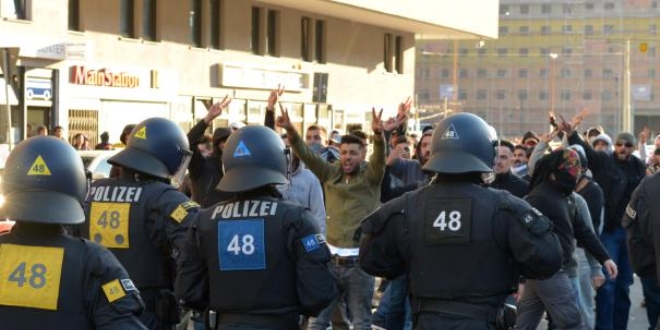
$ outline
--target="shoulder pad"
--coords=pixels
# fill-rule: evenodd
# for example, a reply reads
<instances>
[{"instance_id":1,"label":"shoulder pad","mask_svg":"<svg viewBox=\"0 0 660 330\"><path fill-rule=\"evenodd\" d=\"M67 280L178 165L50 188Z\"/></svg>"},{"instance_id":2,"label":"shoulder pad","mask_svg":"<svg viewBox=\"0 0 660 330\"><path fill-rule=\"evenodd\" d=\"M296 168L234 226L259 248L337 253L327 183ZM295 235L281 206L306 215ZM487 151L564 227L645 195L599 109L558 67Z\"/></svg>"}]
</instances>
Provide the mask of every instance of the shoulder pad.
<instances>
[{"instance_id":1,"label":"shoulder pad","mask_svg":"<svg viewBox=\"0 0 660 330\"><path fill-rule=\"evenodd\" d=\"M394 199L387 203L382 205L361 221L361 231L366 234L376 233L382 230L386 224L394 215L406 213L406 202L408 194L404 194L404 195Z\"/></svg>"},{"instance_id":2,"label":"shoulder pad","mask_svg":"<svg viewBox=\"0 0 660 330\"><path fill-rule=\"evenodd\" d=\"M530 205L526 201L510 195L503 198L502 203L500 208L512 213L518 222L529 231L535 234L539 235L552 230L553 226L551 221L544 216L540 211Z\"/></svg>"}]
</instances>

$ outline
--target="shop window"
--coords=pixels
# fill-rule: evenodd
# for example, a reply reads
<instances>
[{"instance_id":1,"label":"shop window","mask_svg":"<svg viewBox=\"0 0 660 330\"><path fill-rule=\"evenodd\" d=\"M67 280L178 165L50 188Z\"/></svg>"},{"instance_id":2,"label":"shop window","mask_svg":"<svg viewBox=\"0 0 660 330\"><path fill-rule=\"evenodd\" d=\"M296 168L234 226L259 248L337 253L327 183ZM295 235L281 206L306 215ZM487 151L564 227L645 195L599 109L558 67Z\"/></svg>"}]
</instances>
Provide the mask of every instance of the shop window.
<instances>
[{"instance_id":1,"label":"shop window","mask_svg":"<svg viewBox=\"0 0 660 330\"><path fill-rule=\"evenodd\" d=\"M74 31L81 31L80 20L80 0L68 0L68 29Z\"/></svg>"},{"instance_id":2,"label":"shop window","mask_svg":"<svg viewBox=\"0 0 660 330\"><path fill-rule=\"evenodd\" d=\"M88 137L89 141L89 146L93 149L95 145L99 142L98 138L99 134L98 127L98 111L96 110L68 109L68 131L69 142L71 143L73 138L76 134L81 133Z\"/></svg>"}]
</instances>

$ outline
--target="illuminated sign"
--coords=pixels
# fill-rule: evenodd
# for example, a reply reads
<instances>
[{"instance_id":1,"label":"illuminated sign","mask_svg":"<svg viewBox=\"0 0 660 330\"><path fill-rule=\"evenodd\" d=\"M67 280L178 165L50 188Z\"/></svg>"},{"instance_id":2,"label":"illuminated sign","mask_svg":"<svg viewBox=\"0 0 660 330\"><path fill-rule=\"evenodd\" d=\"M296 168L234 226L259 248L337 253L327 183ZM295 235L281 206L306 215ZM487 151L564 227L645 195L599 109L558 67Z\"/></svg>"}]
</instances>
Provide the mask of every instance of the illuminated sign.
<instances>
[{"instance_id":1,"label":"illuminated sign","mask_svg":"<svg viewBox=\"0 0 660 330\"><path fill-rule=\"evenodd\" d=\"M132 74L124 72L115 72L105 68L99 69L88 69L83 66L72 66L70 72L70 82L74 84L82 85L125 88L135 88L140 87L140 77L136 74Z\"/></svg>"}]
</instances>

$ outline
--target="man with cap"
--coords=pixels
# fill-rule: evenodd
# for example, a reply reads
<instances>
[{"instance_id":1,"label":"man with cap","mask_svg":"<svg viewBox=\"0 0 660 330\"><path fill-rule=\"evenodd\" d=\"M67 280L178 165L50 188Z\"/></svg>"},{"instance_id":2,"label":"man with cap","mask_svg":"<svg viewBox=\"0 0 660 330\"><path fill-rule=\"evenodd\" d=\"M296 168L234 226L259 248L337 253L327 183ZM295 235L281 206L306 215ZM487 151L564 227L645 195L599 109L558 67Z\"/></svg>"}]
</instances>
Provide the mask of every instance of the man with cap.
<instances>
[{"instance_id":1,"label":"man with cap","mask_svg":"<svg viewBox=\"0 0 660 330\"><path fill-rule=\"evenodd\" d=\"M529 131L524 134L521 142L528 147L532 147L533 148L537 144L539 143L539 139L538 134L532 131Z\"/></svg>"},{"instance_id":2,"label":"man with cap","mask_svg":"<svg viewBox=\"0 0 660 330\"><path fill-rule=\"evenodd\" d=\"M0 217L17 221L11 232L0 236L0 324L3 329L71 329L75 330L98 329L146 329L137 317L144 309L142 298L126 271L111 252L98 244L85 240L68 236L63 226L82 223L85 219L82 205L87 191L85 173L81 159L69 144L54 137L34 137L19 144L9 156L6 162L2 184L5 202L0 211Z\"/></svg>"},{"instance_id":3,"label":"man with cap","mask_svg":"<svg viewBox=\"0 0 660 330\"><path fill-rule=\"evenodd\" d=\"M405 274L409 276L411 306L415 329L455 329L493 329L498 311L508 295L514 291L520 274L530 278L546 278L552 276L561 266L561 248L549 220L522 200L506 192L486 187L482 183L491 180L495 156L491 135L486 123L478 116L468 113L459 113L443 119L435 128L432 139L431 157L422 168L437 174L430 185L392 200L364 219L361 227L366 236L360 247L360 266L366 273L391 279Z\"/></svg>"},{"instance_id":4,"label":"man with cap","mask_svg":"<svg viewBox=\"0 0 660 330\"><path fill-rule=\"evenodd\" d=\"M202 154L197 145L203 140L205 132L213 120L222 114L223 109L227 108L231 100L227 95L223 100L214 104L209 107L207 115L192 128L188 134L188 140L193 154L188 169L191 182L193 200L198 203L204 208L215 204L221 201L231 198L233 194L215 189L223 176L222 163L221 158L225 142L232 132L232 128L224 127L216 128L213 133L212 148L212 153L206 156Z\"/></svg>"},{"instance_id":5,"label":"man with cap","mask_svg":"<svg viewBox=\"0 0 660 330\"><path fill-rule=\"evenodd\" d=\"M284 201L276 185L288 183L288 149L274 130L261 126L247 126L233 133L228 140L222 158L227 173L220 181L218 188L236 194L235 200L222 202L202 211L195 220L180 259L176 288L177 296L184 304L197 310L208 310L208 329L262 329L285 330L298 328L299 315L318 315L336 296L334 281L327 264L330 260L330 253L312 215L303 206Z\"/></svg>"},{"instance_id":6,"label":"man with cap","mask_svg":"<svg viewBox=\"0 0 660 330\"><path fill-rule=\"evenodd\" d=\"M599 184L603 191L605 199L605 213L603 230L600 239L619 269L619 274L616 279L608 278L604 284L598 289L596 297L596 329L627 329L630 306L629 289L633 282L632 271L625 239L625 231L621 224L625 209L633 191L644 177L646 169L644 162L632 155L636 145L634 136L628 132L619 133L616 137L614 150L611 154L606 152L596 151L587 144L574 129L575 124L562 121L558 127L566 133L570 144L580 144L583 148L587 157L588 167L592 171L594 180Z\"/></svg>"},{"instance_id":7,"label":"man with cap","mask_svg":"<svg viewBox=\"0 0 660 330\"><path fill-rule=\"evenodd\" d=\"M173 186L182 180L192 153L189 149L187 137L177 124L165 118L156 117L142 121L132 131L127 147L109 159L109 163L121 167L121 176L116 179L103 179L93 182L85 203L86 221L80 229L83 236L110 249L126 269L145 300L146 310L139 319L151 330L171 329L179 322L180 310L173 293L176 259L183 244L190 220L197 212L199 205L191 201Z\"/></svg>"}]
</instances>

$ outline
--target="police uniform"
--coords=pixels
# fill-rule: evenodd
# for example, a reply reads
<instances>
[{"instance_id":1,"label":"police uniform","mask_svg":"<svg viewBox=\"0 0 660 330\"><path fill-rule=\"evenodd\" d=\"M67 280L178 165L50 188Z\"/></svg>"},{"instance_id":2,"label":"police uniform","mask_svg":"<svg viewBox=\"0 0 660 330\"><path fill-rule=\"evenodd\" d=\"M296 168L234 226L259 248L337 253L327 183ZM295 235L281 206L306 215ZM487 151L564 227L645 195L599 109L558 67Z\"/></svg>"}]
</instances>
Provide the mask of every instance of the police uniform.
<instances>
[{"instance_id":1,"label":"police uniform","mask_svg":"<svg viewBox=\"0 0 660 330\"><path fill-rule=\"evenodd\" d=\"M82 161L69 144L52 137L33 137L19 145L8 158L2 184L6 200L0 211L2 217L16 220L16 224L10 233L0 236L0 327L4 329L147 329L137 318L144 308L140 294L125 270L113 255L104 247L83 239L67 236L63 226L84 222L82 204L86 191L86 184Z\"/></svg>"},{"instance_id":2,"label":"police uniform","mask_svg":"<svg viewBox=\"0 0 660 330\"><path fill-rule=\"evenodd\" d=\"M360 265L367 273L392 279L407 273L410 280L411 308L416 329L435 329L439 323L448 329L492 329L495 325L495 319L507 296L515 290L519 274L529 278L546 278L552 276L561 266L561 249L548 219L523 201L507 192L489 188L479 184L480 173L491 172L494 154L484 121L472 114L462 113L441 121L434 132L432 154L424 169L440 173L431 185L400 197L386 204L365 219L360 227L367 236L360 246Z\"/></svg>"},{"instance_id":3,"label":"police uniform","mask_svg":"<svg viewBox=\"0 0 660 330\"><path fill-rule=\"evenodd\" d=\"M336 294L334 280L326 265L330 258L330 252L310 213L302 207L282 200L273 184L286 183L287 165L282 140L271 130L264 127L249 126L240 129L229 137L222 157L227 172L217 188L238 194L236 200L223 202L201 212L195 221L179 261L176 289L177 297L187 305L199 310L209 309L209 328L214 329L298 329L299 315L316 315L332 301Z\"/></svg>"},{"instance_id":4,"label":"police uniform","mask_svg":"<svg viewBox=\"0 0 660 330\"><path fill-rule=\"evenodd\" d=\"M191 219L199 210L198 205L191 201L168 182L181 167L188 166L184 160L188 145L186 136L177 125L163 118L152 118L139 123L131 134L127 148L110 158L109 162L122 167L122 175L117 179L102 179L94 182L86 199L85 214L87 220L81 228L82 236L106 247L113 253L126 269L142 294L147 310L140 319L151 329L170 329L180 321L180 312L173 290L176 263L174 259L183 244Z\"/></svg>"}]
</instances>

